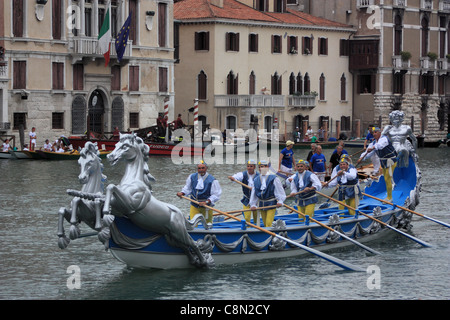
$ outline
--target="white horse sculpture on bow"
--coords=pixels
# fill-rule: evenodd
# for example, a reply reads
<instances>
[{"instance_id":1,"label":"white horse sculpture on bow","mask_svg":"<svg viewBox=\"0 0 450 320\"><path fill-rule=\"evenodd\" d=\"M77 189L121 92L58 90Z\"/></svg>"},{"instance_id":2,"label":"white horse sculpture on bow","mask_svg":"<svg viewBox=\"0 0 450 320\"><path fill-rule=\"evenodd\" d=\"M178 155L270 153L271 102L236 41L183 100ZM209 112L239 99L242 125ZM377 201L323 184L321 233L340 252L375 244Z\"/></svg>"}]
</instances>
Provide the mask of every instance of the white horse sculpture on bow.
<instances>
[{"instance_id":1,"label":"white horse sculpture on bow","mask_svg":"<svg viewBox=\"0 0 450 320\"><path fill-rule=\"evenodd\" d=\"M188 257L191 264L200 267L209 266L211 262L203 254L196 243L187 232L187 227L192 226L179 209L173 205L159 201L152 195L150 183L153 177L149 173L148 162L149 146L144 143L142 139L133 134L121 134L120 139L115 148L107 157L111 165L115 165L119 160L126 161L125 173L119 185L110 184L106 189L105 200L103 211L105 224L110 226L115 216L126 216L135 224L142 228L165 236L167 240L171 245L182 248ZM206 223L203 218L202 222L206 227Z\"/></svg>"},{"instance_id":2,"label":"white horse sculpture on bow","mask_svg":"<svg viewBox=\"0 0 450 320\"><path fill-rule=\"evenodd\" d=\"M61 249L65 249L68 245L71 239L74 240L80 236L79 223L83 222L96 231L100 231L102 227L101 219L104 185L106 180L106 176L102 174L103 169L103 165L100 158L100 154L97 145L91 142L87 142L81 151L79 160L80 170L79 180L82 185L81 191L67 190L68 194L75 196L71 202L71 208L69 209L63 207L59 210L58 233L58 244ZM66 237L63 224L65 219L71 223L69 234L70 239Z\"/></svg>"}]
</instances>

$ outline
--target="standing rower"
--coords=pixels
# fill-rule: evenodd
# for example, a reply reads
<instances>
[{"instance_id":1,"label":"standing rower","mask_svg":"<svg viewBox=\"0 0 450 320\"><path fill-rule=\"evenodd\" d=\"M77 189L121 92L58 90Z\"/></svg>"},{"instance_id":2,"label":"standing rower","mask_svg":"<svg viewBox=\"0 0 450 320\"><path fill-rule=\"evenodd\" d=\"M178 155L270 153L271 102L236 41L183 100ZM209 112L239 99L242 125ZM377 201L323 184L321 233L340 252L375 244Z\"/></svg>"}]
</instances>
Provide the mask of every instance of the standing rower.
<instances>
[{"instance_id":1,"label":"standing rower","mask_svg":"<svg viewBox=\"0 0 450 320\"><path fill-rule=\"evenodd\" d=\"M193 219L196 214L200 213L204 215L207 223L212 223L213 216L212 212L204 207L205 205L212 206L220 199L222 191L218 181L211 175L207 171L207 165L202 159L197 166L197 173L190 174L186 181L185 185L181 191L176 194L180 197L186 195L190 195L190 198L200 203L198 204L191 202L190 211L190 218Z\"/></svg>"},{"instance_id":2,"label":"standing rower","mask_svg":"<svg viewBox=\"0 0 450 320\"><path fill-rule=\"evenodd\" d=\"M242 186L243 196L241 202L243 205L243 209L246 210L250 209L249 203L250 201L251 189L254 184L254 179L260 175L256 170L256 161L251 159L247 161L247 170L240 172L228 177L232 181L238 181L248 186L249 187ZM251 221L251 215L252 217L251 211L244 211L244 216L246 221L249 222ZM253 215L254 223L257 219L257 214L254 210Z\"/></svg>"},{"instance_id":3,"label":"standing rower","mask_svg":"<svg viewBox=\"0 0 450 320\"><path fill-rule=\"evenodd\" d=\"M289 178L291 182L291 195L302 192L296 195L296 202L300 212L311 217L315 216L314 215L315 204L319 201L315 192L321 190L321 183L319 179L315 174L308 170L308 165L307 161L303 160L299 160L296 165L297 173ZM302 220L303 216L299 214L299 218Z\"/></svg>"},{"instance_id":4,"label":"standing rower","mask_svg":"<svg viewBox=\"0 0 450 320\"><path fill-rule=\"evenodd\" d=\"M257 210L262 207L271 206L281 207L286 197L286 195L281 182L276 176L269 173L269 162L266 160L260 160L259 165L260 175L255 178L253 187L251 193L249 205L253 211ZM275 217L276 208L272 208L270 209L263 209L259 210L265 227L271 227Z\"/></svg>"}]
</instances>

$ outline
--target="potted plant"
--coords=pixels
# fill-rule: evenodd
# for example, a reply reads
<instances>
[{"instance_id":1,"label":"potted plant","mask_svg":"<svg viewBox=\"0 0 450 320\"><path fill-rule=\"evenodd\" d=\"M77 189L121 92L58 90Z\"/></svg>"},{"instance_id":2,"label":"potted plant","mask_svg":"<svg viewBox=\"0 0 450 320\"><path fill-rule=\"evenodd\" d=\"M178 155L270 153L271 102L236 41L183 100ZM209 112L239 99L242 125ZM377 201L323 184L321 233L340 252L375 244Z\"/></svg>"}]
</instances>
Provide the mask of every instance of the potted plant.
<instances>
[{"instance_id":1,"label":"potted plant","mask_svg":"<svg viewBox=\"0 0 450 320\"><path fill-rule=\"evenodd\" d=\"M410 60L412 55L411 54L410 52L406 51L401 51L400 54L402 61L406 61Z\"/></svg>"},{"instance_id":2,"label":"potted plant","mask_svg":"<svg viewBox=\"0 0 450 320\"><path fill-rule=\"evenodd\" d=\"M428 52L428 54L427 55L431 62L432 60L432 62L435 61L438 57L438 55L436 53L432 52Z\"/></svg>"}]
</instances>

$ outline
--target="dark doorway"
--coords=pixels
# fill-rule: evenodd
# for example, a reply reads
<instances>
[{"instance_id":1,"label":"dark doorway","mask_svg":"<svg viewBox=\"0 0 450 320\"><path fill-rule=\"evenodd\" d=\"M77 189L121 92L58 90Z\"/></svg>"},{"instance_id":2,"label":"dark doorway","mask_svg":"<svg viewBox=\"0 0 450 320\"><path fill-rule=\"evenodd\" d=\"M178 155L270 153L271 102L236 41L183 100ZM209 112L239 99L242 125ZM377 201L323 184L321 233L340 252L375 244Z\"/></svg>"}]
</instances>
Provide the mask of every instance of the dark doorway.
<instances>
[{"instance_id":1,"label":"dark doorway","mask_svg":"<svg viewBox=\"0 0 450 320\"><path fill-rule=\"evenodd\" d=\"M88 130L95 133L99 134L103 134L104 112L104 100L102 95L99 90L95 90L92 94L89 100L89 105L88 126Z\"/></svg>"}]
</instances>

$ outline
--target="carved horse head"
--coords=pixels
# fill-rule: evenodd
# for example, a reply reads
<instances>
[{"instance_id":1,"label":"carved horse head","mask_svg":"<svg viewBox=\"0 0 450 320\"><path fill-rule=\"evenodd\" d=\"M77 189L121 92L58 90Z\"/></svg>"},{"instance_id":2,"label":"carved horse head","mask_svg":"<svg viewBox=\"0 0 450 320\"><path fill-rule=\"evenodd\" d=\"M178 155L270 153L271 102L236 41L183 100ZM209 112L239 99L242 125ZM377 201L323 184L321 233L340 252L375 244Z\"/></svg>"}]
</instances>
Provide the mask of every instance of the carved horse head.
<instances>
[{"instance_id":1,"label":"carved horse head","mask_svg":"<svg viewBox=\"0 0 450 320\"><path fill-rule=\"evenodd\" d=\"M78 177L81 184L83 184L83 191L88 192L103 192L103 182L107 179L102 173L103 169L103 165L101 161L100 154L97 145L91 142L87 142L83 148L80 153L80 157L78 163L80 166L80 173Z\"/></svg>"}]
</instances>

